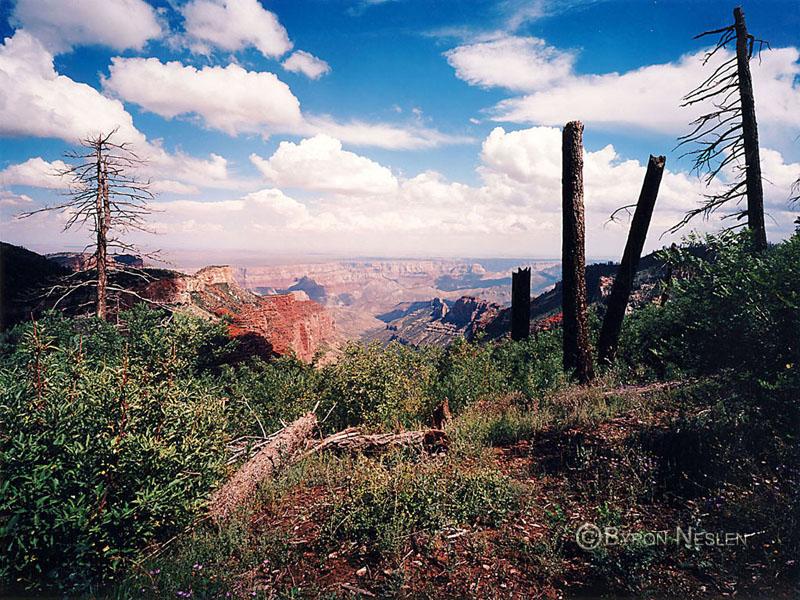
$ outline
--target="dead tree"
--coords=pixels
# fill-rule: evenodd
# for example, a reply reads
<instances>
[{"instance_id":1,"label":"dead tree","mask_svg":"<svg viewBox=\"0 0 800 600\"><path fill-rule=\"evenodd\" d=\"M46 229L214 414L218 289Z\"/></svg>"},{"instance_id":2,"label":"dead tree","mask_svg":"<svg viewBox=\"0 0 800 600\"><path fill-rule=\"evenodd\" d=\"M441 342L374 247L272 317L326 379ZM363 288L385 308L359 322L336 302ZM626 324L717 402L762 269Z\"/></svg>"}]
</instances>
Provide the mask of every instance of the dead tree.
<instances>
[{"instance_id":1,"label":"dead tree","mask_svg":"<svg viewBox=\"0 0 800 600\"><path fill-rule=\"evenodd\" d=\"M317 418L313 412L309 412L296 420L279 432L251 458L220 488L211 495L209 510L215 521L220 522L228 520L244 509L246 504L253 499L261 482L271 477L297 454L304 449L305 445L314 432L317 425Z\"/></svg>"},{"instance_id":2,"label":"dead tree","mask_svg":"<svg viewBox=\"0 0 800 600\"><path fill-rule=\"evenodd\" d=\"M628 237L619 269L616 275L603 322L598 345L598 361L602 364L610 364L615 358L620 331L647 234L658 192L666 160L664 156L655 157L651 155L649 161L642 188L631 224Z\"/></svg>"},{"instance_id":3,"label":"dead tree","mask_svg":"<svg viewBox=\"0 0 800 600\"><path fill-rule=\"evenodd\" d=\"M755 250L763 250L767 245L764 215L764 205L754 93L749 63L756 43L759 51L767 42L755 38L747 32L742 8L738 7L734 11L734 23L727 27L699 34L695 39L709 35L720 35L717 44L705 57L704 66L715 55L735 41L735 54L716 68L706 80L684 97L684 107L710 102L714 109L693 121L694 130L680 138L680 146L687 144L698 146L685 154L694 158L694 169L705 174L706 183L710 184L723 169L732 169L740 180L733 183L722 193L706 195L700 207L690 211L671 231L676 231L700 213L707 217L720 208L733 202L739 204L746 199L746 207L722 218L745 219L752 233Z\"/></svg>"},{"instance_id":4,"label":"dead tree","mask_svg":"<svg viewBox=\"0 0 800 600\"><path fill-rule=\"evenodd\" d=\"M563 209L562 272L563 331L563 364L565 372L574 374L581 383L587 383L594 377L589 338L586 299L585 266L585 231L583 197L583 151L582 142L583 124L577 120L566 124L563 130L562 145L562 195Z\"/></svg>"},{"instance_id":5,"label":"dead tree","mask_svg":"<svg viewBox=\"0 0 800 600\"><path fill-rule=\"evenodd\" d=\"M530 330L530 283L531 269L529 267L524 269L520 268L517 272L512 272L512 298L511 321L511 339L517 341L528 339Z\"/></svg>"},{"instance_id":6,"label":"dead tree","mask_svg":"<svg viewBox=\"0 0 800 600\"><path fill-rule=\"evenodd\" d=\"M155 197L149 189L149 183L138 179L135 172L144 162L130 148L128 143L117 143L110 141L117 129L109 133L88 137L81 142L83 150L66 153L72 164L55 175L66 178L71 182L65 202L22 214L23 218L47 211L63 211L68 217L64 226L65 231L74 227L90 226L94 239L84 248L84 252L91 252L91 263L95 271L94 281L88 281L74 276L50 288L49 293L58 296L54 306L71 294L88 285L94 286L94 306L96 317L107 320L109 292L133 292L109 284L110 252L131 253L152 257L155 253L143 254L137 246L121 238L132 231L148 231L144 218L151 213L146 203Z\"/></svg>"}]
</instances>

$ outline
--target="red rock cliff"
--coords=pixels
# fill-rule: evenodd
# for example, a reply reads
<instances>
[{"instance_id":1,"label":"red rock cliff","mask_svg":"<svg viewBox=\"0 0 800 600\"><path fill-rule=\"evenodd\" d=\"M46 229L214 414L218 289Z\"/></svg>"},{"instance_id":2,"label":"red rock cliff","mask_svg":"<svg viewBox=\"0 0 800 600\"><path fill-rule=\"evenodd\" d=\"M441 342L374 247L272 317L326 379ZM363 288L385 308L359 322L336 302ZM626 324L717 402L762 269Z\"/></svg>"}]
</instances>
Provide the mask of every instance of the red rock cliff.
<instances>
[{"instance_id":1,"label":"red rock cliff","mask_svg":"<svg viewBox=\"0 0 800 600\"><path fill-rule=\"evenodd\" d=\"M162 278L147 285L140 295L161 303L179 306L191 313L212 318L230 317L232 321L229 329L231 336L241 341L244 353L265 356L283 355L293 351L301 360L310 361L318 350L335 347L338 341L333 318L321 305L316 302L305 299L299 293L271 296L259 296L234 283L230 266L214 266L202 269L192 276L177 274Z\"/></svg>"}]
</instances>

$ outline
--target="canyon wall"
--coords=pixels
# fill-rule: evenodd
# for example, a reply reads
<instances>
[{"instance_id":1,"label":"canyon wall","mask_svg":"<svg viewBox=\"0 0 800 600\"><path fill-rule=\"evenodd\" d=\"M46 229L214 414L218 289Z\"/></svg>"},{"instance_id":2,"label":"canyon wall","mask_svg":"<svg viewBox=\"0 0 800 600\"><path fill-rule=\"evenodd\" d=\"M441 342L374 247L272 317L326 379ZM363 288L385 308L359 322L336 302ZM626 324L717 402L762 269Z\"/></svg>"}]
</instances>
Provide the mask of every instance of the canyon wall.
<instances>
[{"instance_id":1,"label":"canyon wall","mask_svg":"<svg viewBox=\"0 0 800 600\"><path fill-rule=\"evenodd\" d=\"M256 354L266 358L293 352L302 360L310 361L319 350L334 350L342 343L341 336L337 334L333 317L319 303L309 300L303 294L293 293L270 296L260 296L241 287L234 280L231 266L213 266L202 269L193 275L173 274L150 283L141 290L141 295L156 302L177 307L197 315L212 318L228 317L231 321L229 328L230 335L241 342L243 354Z\"/></svg>"}]
</instances>

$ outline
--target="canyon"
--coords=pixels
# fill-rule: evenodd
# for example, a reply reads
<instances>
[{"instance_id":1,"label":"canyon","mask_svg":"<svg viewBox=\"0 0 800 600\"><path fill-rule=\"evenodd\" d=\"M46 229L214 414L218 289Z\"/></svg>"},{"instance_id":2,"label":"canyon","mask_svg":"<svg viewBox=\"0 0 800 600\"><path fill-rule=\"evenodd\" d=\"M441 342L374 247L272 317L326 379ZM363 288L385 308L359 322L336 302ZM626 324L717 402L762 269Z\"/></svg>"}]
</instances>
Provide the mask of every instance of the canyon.
<instances>
[{"instance_id":1,"label":"canyon","mask_svg":"<svg viewBox=\"0 0 800 600\"><path fill-rule=\"evenodd\" d=\"M451 306L463 297L479 298L489 304L504 306L510 302L511 270L518 266L530 266L532 294L538 294L553 286L560 277L560 261L549 260L501 259L395 260L375 259L375 260L341 261L303 264L237 267L233 269L233 278L244 288L263 295L301 291L306 293L310 299L320 303L333 315L339 332L348 339L386 341L387 314L401 314L416 302L420 307L436 299Z\"/></svg>"},{"instance_id":2,"label":"canyon","mask_svg":"<svg viewBox=\"0 0 800 600\"><path fill-rule=\"evenodd\" d=\"M258 355L265 358L293 353L301 360L311 362L317 353L335 352L344 340L337 331L331 314L301 291L267 296L256 294L239 286L235 281L230 266L208 266L191 275L172 273L149 283L138 291L139 295L154 302L210 319L227 318L229 335L240 342L239 353L243 356Z\"/></svg>"}]
</instances>

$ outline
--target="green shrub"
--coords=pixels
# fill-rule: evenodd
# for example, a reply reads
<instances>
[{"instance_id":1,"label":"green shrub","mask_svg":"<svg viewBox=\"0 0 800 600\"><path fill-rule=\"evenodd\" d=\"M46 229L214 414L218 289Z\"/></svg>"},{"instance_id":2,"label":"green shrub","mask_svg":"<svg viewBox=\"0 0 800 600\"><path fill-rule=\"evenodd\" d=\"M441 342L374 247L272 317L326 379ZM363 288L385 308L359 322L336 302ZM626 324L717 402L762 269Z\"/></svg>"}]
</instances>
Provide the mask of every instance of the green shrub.
<instances>
[{"instance_id":1,"label":"green shrub","mask_svg":"<svg viewBox=\"0 0 800 600\"><path fill-rule=\"evenodd\" d=\"M630 365L647 364L661 377L679 371L702 376L722 374L767 410L790 420L797 417L797 397L800 363L800 233L760 253L752 253L749 234L744 233L690 238L688 246L667 252L665 259L675 263L683 276L674 280L668 301L663 307L653 305L633 314L626 321L620 346L621 358ZM705 257L691 251L698 244L706 247Z\"/></svg>"},{"instance_id":2,"label":"green shrub","mask_svg":"<svg viewBox=\"0 0 800 600\"><path fill-rule=\"evenodd\" d=\"M322 368L319 386L320 410L321 414L331 413L326 424L327 428L334 431L350 426L365 424L372 428L392 429L400 427L412 428L428 418L436 401L431 389L436 373L435 358L440 351L435 347L418 350L394 343L382 349L378 342L366 346L351 341L346 347L337 362Z\"/></svg>"},{"instance_id":3,"label":"green shrub","mask_svg":"<svg viewBox=\"0 0 800 600\"><path fill-rule=\"evenodd\" d=\"M356 465L347 483L346 492L336 498L325 533L333 540L350 540L367 544L382 553L395 555L402 550L410 535L416 532L433 533L447 526L471 524L477 521L494 524L519 506L520 493L512 481L497 471L488 468L465 473L462 465L447 462L425 461L416 463L411 461L394 461L390 459L377 463L363 460Z\"/></svg>"},{"instance_id":4,"label":"green shrub","mask_svg":"<svg viewBox=\"0 0 800 600\"><path fill-rule=\"evenodd\" d=\"M219 330L183 317L169 318L162 312L158 321L141 311L133 311L128 336L95 319L70 320L54 313L35 323L21 324L4 337L0 349L0 442L3 476L0 493L0 537L3 541L0 578L16 587L54 587L69 592L116 576L147 544L168 538L187 526L222 473L225 413L217 390L206 385L197 373L204 350L191 349L196 342L214 338ZM160 339L156 344L175 351L156 352L151 340Z\"/></svg>"},{"instance_id":5,"label":"green shrub","mask_svg":"<svg viewBox=\"0 0 800 600\"><path fill-rule=\"evenodd\" d=\"M456 338L440 359L437 370L436 395L440 398L448 398L451 410L457 413L466 406L480 400L492 398L503 391L501 372L497 361L492 360L493 344L489 343L484 344L467 342L464 338Z\"/></svg>"},{"instance_id":6,"label":"green shrub","mask_svg":"<svg viewBox=\"0 0 800 600\"><path fill-rule=\"evenodd\" d=\"M291 422L312 408L317 393L318 373L313 367L291 356L285 356L266 362L256 357L248 363L223 367L219 381L229 400L229 421L230 433L235 437L246 435L262 436L262 428L268 434L277 430L285 423Z\"/></svg>"}]
</instances>

